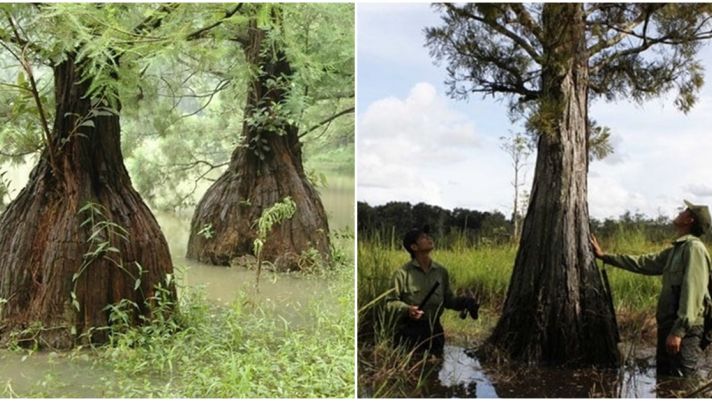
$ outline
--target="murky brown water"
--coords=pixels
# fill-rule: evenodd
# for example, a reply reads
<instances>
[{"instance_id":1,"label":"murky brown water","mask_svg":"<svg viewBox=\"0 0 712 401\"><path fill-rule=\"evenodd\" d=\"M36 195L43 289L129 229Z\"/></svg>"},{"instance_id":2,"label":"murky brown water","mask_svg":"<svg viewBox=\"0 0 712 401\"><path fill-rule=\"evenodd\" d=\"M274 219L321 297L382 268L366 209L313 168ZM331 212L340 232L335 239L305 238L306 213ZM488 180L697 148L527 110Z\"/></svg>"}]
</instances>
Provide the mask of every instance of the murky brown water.
<instances>
[{"instance_id":1,"label":"murky brown water","mask_svg":"<svg viewBox=\"0 0 712 401\"><path fill-rule=\"evenodd\" d=\"M0 393L2 397L14 397L19 395L23 397L70 397L75 398L102 397L104 393L103 386L111 376L111 370L93 362L89 354L85 352L64 353L48 352L37 352L27 356L24 352L14 352L3 350L0 354Z\"/></svg>"},{"instance_id":2,"label":"murky brown water","mask_svg":"<svg viewBox=\"0 0 712 401\"><path fill-rule=\"evenodd\" d=\"M158 212L156 217L168 241L174 264L179 271L178 277L188 287L203 286L208 299L221 303L229 303L243 293L262 301L299 306L311 300L325 284L323 279L295 274L279 274L263 270L260 280L259 293L255 292L256 272L245 268L216 266L199 263L185 258L190 226L190 214L178 215ZM335 175L327 178L328 186L319 190L328 216L331 230L354 230L354 182L353 177ZM349 255L353 252L352 240L347 240L342 246Z\"/></svg>"}]
</instances>

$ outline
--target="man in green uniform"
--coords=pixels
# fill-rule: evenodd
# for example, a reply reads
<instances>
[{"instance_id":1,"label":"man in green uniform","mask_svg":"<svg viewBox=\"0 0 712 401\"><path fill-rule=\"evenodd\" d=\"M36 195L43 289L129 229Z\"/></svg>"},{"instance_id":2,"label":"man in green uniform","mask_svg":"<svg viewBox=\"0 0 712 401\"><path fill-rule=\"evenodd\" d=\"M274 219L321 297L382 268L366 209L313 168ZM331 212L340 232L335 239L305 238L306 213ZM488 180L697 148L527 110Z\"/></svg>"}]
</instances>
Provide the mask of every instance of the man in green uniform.
<instances>
[{"instance_id":1,"label":"man in green uniform","mask_svg":"<svg viewBox=\"0 0 712 401\"><path fill-rule=\"evenodd\" d=\"M649 275L662 275L662 289L658 300L656 316L658 331L658 339L656 357L658 374L676 376L691 376L695 374L698 362L702 354L700 344L703 328L704 303L706 298L711 266L710 257L705 246L698 237L710 230L711 219L708 206L695 205L685 200L686 207L672 222L679 236L670 247L660 252L641 256L613 255L604 253L594 236L591 241L595 255L605 263L637 273Z\"/></svg>"},{"instance_id":2,"label":"man in green uniform","mask_svg":"<svg viewBox=\"0 0 712 401\"><path fill-rule=\"evenodd\" d=\"M393 274L394 292L386 299L388 308L397 318L395 338L396 343L422 351L428 350L437 355L443 354L444 336L440 318L445 308L461 311L467 310L475 320L479 306L473 297L456 297L451 288L447 270L431 259L430 254L434 247L433 239L429 235L427 226L422 229L414 228L406 233L403 240L403 246L410 255L412 259ZM429 293L432 295L426 300ZM425 305L421 305L425 299Z\"/></svg>"}]
</instances>

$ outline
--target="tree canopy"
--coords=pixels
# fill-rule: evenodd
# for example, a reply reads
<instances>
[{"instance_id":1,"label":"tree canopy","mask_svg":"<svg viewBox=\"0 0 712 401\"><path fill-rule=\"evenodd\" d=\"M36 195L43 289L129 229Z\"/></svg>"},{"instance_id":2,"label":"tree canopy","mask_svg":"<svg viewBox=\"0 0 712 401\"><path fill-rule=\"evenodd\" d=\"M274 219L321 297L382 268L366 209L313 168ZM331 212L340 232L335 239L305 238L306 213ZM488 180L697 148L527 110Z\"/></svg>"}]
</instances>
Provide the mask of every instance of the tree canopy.
<instances>
[{"instance_id":1,"label":"tree canopy","mask_svg":"<svg viewBox=\"0 0 712 401\"><path fill-rule=\"evenodd\" d=\"M61 4L8 4L2 6L0 22L0 66L0 114L6 118L0 132L0 162L22 162L27 155L38 155L45 145L45 127L51 126L54 97L50 66L60 62L69 51L87 63L84 73L92 78L92 96L106 98L112 107L120 104L123 123L122 146L127 165L139 190L150 201L166 207L190 206L194 200L191 196L200 182L214 178L228 160L239 139L242 125L246 81L257 72L245 64L242 49L248 22L253 19L270 32L268 40L284 42L287 56L296 69L290 83L290 95L281 113L299 125L302 138L314 154L342 147L353 147L353 118L347 118L354 108L353 75L353 5L291 4L72 4ZM22 63L25 59L37 86L38 97L33 96L30 79ZM274 12L282 16L277 22L269 16ZM40 106L48 123L42 123Z\"/></svg>"},{"instance_id":2,"label":"tree canopy","mask_svg":"<svg viewBox=\"0 0 712 401\"><path fill-rule=\"evenodd\" d=\"M607 100L627 98L640 102L671 91L676 92L675 106L687 112L695 103L697 94L703 82L703 68L695 56L703 41L712 37L711 5L707 4L689 3L675 4L593 3L584 5L584 16L586 49L584 57L588 59L589 95L591 99L601 98ZM556 34L546 38L542 25L543 3L531 4L493 4L469 3L464 5L444 4L435 6L441 11L443 26L426 28L427 45L435 59L447 63L449 93L456 98L465 98L473 94L493 95L498 94L508 99L513 110L526 114L531 124L538 116L533 110L543 111L541 105L533 107L542 97L541 76L545 68L556 67L558 61L552 50L560 39Z\"/></svg>"}]
</instances>

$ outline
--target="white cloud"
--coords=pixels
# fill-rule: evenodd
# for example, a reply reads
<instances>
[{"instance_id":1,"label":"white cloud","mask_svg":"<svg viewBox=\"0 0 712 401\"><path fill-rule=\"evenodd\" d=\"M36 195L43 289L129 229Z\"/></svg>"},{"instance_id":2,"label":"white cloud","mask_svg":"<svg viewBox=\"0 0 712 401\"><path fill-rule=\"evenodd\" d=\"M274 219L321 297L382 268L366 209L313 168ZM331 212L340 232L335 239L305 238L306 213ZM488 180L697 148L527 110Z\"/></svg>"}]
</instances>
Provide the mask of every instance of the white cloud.
<instances>
[{"instance_id":1,"label":"white cloud","mask_svg":"<svg viewBox=\"0 0 712 401\"><path fill-rule=\"evenodd\" d=\"M451 203L443 197L442 187L454 176L447 172L459 163L470 160L472 151L481 146L481 141L476 132L473 122L466 116L450 108L445 98L439 94L431 83L422 82L413 86L405 99L391 97L372 102L359 119L357 140L359 176L359 196L374 204L394 200L421 201L436 204Z\"/></svg>"},{"instance_id":2,"label":"white cloud","mask_svg":"<svg viewBox=\"0 0 712 401\"><path fill-rule=\"evenodd\" d=\"M442 96L437 93L435 88L431 83L420 82L413 87L406 99L402 100L394 97L383 99L370 104L360 120L358 136L359 146L368 154L372 153L383 155L385 160L399 157L413 161L412 157L417 157L417 163L448 163L460 153L479 144L474 125L468 117L450 109Z\"/></svg>"},{"instance_id":3,"label":"white cloud","mask_svg":"<svg viewBox=\"0 0 712 401\"><path fill-rule=\"evenodd\" d=\"M712 205L712 165L707 154L712 148L712 135L708 135L712 113L712 105L708 88L696 108L686 115L669 106L669 99L659 99L640 106L624 102L612 104L596 104L594 111L602 124L610 126L621 142L614 143L615 152L624 156L621 163L607 163L595 162L591 165L589 195L591 215L598 217L618 216L627 210L642 212L649 216L661 214L673 216L682 204L682 199L688 199Z\"/></svg>"},{"instance_id":4,"label":"white cloud","mask_svg":"<svg viewBox=\"0 0 712 401\"><path fill-rule=\"evenodd\" d=\"M712 197L712 185L698 184L691 184L684 189L696 197Z\"/></svg>"},{"instance_id":5,"label":"white cloud","mask_svg":"<svg viewBox=\"0 0 712 401\"><path fill-rule=\"evenodd\" d=\"M619 183L615 178L611 177L595 176L597 177L589 177L589 188L588 192L589 208L590 215L595 218L616 217L621 215L627 211L635 212L650 210L650 205L648 199L642 194L626 188Z\"/></svg>"}]
</instances>

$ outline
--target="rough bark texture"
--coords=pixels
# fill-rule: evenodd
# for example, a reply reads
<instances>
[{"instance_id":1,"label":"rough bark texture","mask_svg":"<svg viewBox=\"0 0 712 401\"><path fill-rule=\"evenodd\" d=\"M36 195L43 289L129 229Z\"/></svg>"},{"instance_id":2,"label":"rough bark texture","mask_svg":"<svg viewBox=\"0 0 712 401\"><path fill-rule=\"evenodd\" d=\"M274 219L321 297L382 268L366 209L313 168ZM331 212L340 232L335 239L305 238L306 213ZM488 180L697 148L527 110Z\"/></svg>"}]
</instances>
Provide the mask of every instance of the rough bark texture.
<instances>
[{"instance_id":1,"label":"rough bark texture","mask_svg":"<svg viewBox=\"0 0 712 401\"><path fill-rule=\"evenodd\" d=\"M243 124L244 143L236 148L232 155L231 162L224 174L209 188L197 206L192 220L187 257L211 264L228 265L233 258L253 253L253 242L257 235L255 223L263 211L289 195L296 204L296 213L292 218L276 226L269 235L263 250L263 260L273 261L280 270L294 270L300 268L299 258L303 252L313 248L319 252L323 258L328 258L330 247L326 214L318 194L306 177L302 163L302 154L297 127L279 119L258 124L251 123L247 119ZM274 106L283 102L287 94L283 87L274 87L270 81L287 78L292 74L292 70L283 52L264 48L265 32L253 26L249 30L248 45L245 50L248 62L261 70L249 85L245 116L251 116L258 110L265 110L270 114ZM206 226L211 226L211 235L207 236L198 233Z\"/></svg>"},{"instance_id":2,"label":"rough bark texture","mask_svg":"<svg viewBox=\"0 0 712 401\"><path fill-rule=\"evenodd\" d=\"M522 236L502 315L489 341L513 359L535 364L593 364L603 366L615 366L620 362L615 336L616 321L608 306L608 299L590 247L589 218L587 204L587 178L588 160L586 127L588 74L585 50L582 4L548 4L544 6L543 22L548 46L544 53L552 55L551 63L543 70L542 80L545 96L540 105L540 118L554 124L542 129L538 145L538 153L530 204L523 228Z\"/></svg>"},{"instance_id":3,"label":"rough bark texture","mask_svg":"<svg viewBox=\"0 0 712 401\"><path fill-rule=\"evenodd\" d=\"M5 342L12 337L11 333L34 327L17 338L31 338L43 347L70 348L89 328L107 326L109 314L104 308L125 299L133 301L148 315L146 300L154 295L154 286L163 281L172 268L168 246L153 215L133 188L123 162L120 146L119 116L92 116L94 127L88 125L75 130L82 117L90 114L91 102L85 95L90 81L80 82L80 69L70 55L68 60L55 67L56 117L53 130L52 145L56 171L49 161L48 149L44 151L26 186L0 217L0 296L8 301L2 308L0 335ZM89 214L78 212L89 201L104 207L105 219L123 227L128 234L128 242L105 231L99 240L108 240L118 251L98 256L75 281L73 277L86 260L84 254L92 250L89 238L93 229L90 224L83 224ZM106 340L106 331L99 330L84 338L98 343ZM139 288L133 289L138 272L137 263L144 269ZM133 278L104 257L109 255L131 273ZM75 289L75 285L79 311L72 305L71 294ZM173 286L167 286L169 296L175 296Z\"/></svg>"}]
</instances>

